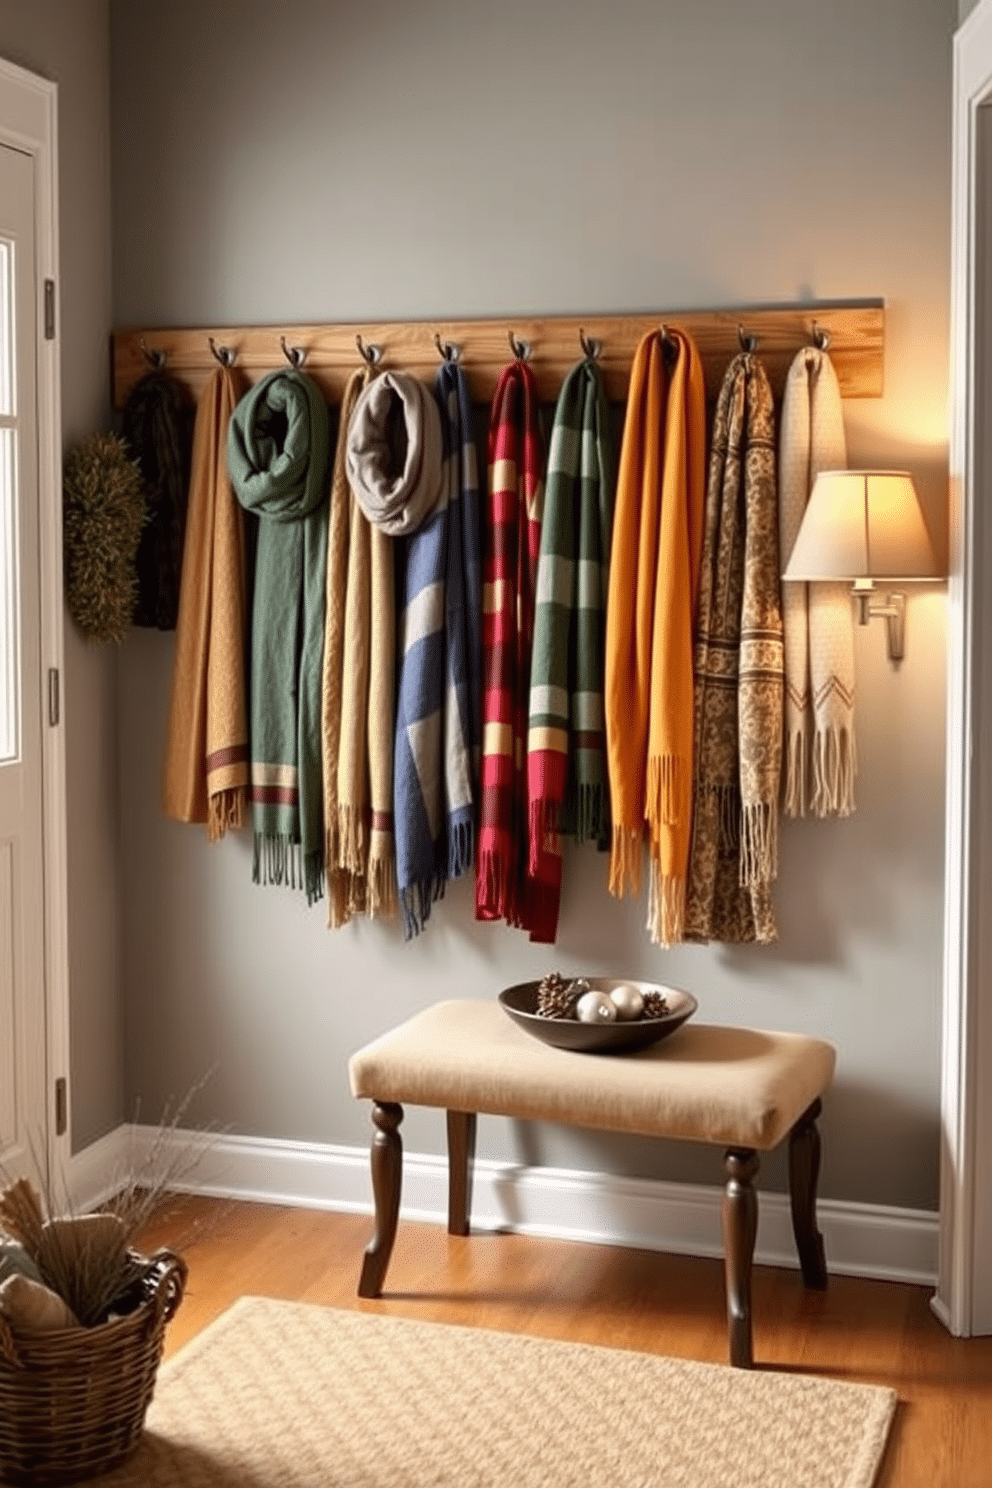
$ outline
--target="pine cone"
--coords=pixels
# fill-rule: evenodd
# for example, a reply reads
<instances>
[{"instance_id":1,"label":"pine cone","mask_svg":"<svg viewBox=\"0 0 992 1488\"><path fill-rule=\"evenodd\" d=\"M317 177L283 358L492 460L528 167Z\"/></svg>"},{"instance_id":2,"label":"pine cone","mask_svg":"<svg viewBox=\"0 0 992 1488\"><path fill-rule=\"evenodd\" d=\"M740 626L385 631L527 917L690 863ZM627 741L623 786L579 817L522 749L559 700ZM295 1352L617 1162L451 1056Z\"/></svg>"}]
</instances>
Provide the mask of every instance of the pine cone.
<instances>
[{"instance_id":1,"label":"pine cone","mask_svg":"<svg viewBox=\"0 0 992 1488\"><path fill-rule=\"evenodd\" d=\"M670 1010L665 998L659 991L648 990L643 993L643 1009L641 1017L647 1019L656 1019L666 1016Z\"/></svg>"},{"instance_id":2,"label":"pine cone","mask_svg":"<svg viewBox=\"0 0 992 1488\"><path fill-rule=\"evenodd\" d=\"M574 1009L578 994L571 983L567 982L558 972L552 971L543 978L538 986L536 1010L539 1016L568 1019L574 1017Z\"/></svg>"}]
</instances>

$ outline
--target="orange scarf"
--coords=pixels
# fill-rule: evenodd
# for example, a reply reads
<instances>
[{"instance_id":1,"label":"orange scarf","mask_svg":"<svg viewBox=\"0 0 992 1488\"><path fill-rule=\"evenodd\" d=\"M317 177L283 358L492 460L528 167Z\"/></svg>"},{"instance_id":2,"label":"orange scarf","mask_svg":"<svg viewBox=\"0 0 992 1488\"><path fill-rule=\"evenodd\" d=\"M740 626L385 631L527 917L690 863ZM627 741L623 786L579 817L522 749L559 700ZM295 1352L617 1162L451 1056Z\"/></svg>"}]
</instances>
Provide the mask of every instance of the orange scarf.
<instances>
[{"instance_id":1,"label":"orange scarf","mask_svg":"<svg viewBox=\"0 0 992 1488\"><path fill-rule=\"evenodd\" d=\"M632 367L619 471L607 610L605 682L607 751L614 827L609 880L612 895L641 892L641 838L647 821L650 868L648 927L653 940L667 946L682 937L691 823L693 740L693 628L699 577L705 492L705 391L701 360L692 339L677 330L666 334L675 351L670 376L665 367L665 335L652 331L639 344Z\"/></svg>"},{"instance_id":2,"label":"orange scarf","mask_svg":"<svg viewBox=\"0 0 992 1488\"><path fill-rule=\"evenodd\" d=\"M247 623L244 532L241 509L234 496L227 469L227 431L240 389L231 370L224 366L213 373L200 399L195 426L187 523L179 600L162 798L166 814L179 821L206 823L210 841L242 825L249 769L245 669Z\"/></svg>"}]
</instances>

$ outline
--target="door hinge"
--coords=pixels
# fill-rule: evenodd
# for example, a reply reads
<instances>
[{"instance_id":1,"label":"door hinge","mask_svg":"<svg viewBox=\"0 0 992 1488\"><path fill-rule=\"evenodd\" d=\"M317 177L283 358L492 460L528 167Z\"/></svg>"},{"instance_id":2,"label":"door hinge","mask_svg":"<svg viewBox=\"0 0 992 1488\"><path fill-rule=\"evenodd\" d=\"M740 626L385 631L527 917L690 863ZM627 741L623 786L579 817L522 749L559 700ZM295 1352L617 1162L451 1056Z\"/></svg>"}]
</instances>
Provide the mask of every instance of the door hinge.
<instances>
[{"instance_id":1,"label":"door hinge","mask_svg":"<svg viewBox=\"0 0 992 1488\"><path fill-rule=\"evenodd\" d=\"M57 1136L63 1136L67 1130L67 1082L65 1077L58 1077L55 1082L55 1128Z\"/></svg>"},{"instance_id":2,"label":"door hinge","mask_svg":"<svg viewBox=\"0 0 992 1488\"><path fill-rule=\"evenodd\" d=\"M48 697L49 723L53 728L60 723L60 674L58 668L50 668L48 674Z\"/></svg>"},{"instance_id":3,"label":"door hinge","mask_svg":"<svg viewBox=\"0 0 992 1488\"><path fill-rule=\"evenodd\" d=\"M53 340L55 336L55 279L46 278L44 282L44 334L46 340Z\"/></svg>"}]
</instances>

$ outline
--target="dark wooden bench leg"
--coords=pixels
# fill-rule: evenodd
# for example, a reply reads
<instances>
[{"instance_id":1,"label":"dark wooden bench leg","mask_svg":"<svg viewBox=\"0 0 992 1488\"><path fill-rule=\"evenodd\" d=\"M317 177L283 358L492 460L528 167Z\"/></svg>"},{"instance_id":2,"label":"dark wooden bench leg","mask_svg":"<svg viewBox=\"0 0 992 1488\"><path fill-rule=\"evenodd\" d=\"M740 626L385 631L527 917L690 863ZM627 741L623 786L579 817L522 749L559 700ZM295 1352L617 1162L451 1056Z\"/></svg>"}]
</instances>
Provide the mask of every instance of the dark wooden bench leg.
<instances>
[{"instance_id":1,"label":"dark wooden bench leg","mask_svg":"<svg viewBox=\"0 0 992 1488\"><path fill-rule=\"evenodd\" d=\"M358 1291L359 1297L370 1298L380 1297L396 1234L400 1204L402 1169L402 1144L398 1131L404 1112L401 1104L373 1102L371 1116L376 1128L371 1151L371 1169L375 1211L375 1234L365 1251Z\"/></svg>"},{"instance_id":2,"label":"dark wooden bench leg","mask_svg":"<svg viewBox=\"0 0 992 1488\"><path fill-rule=\"evenodd\" d=\"M753 1363L751 1300L751 1280L754 1248L757 1228L757 1196L751 1182L759 1169L759 1159L754 1149L728 1148L725 1154L726 1183L722 1209L730 1363L736 1367L750 1368Z\"/></svg>"},{"instance_id":3,"label":"dark wooden bench leg","mask_svg":"<svg viewBox=\"0 0 992 1488\"><path fill-rule=\"evenodd\" d=\"M816 1119L822 1108L818 1098L801 1116L789 1133L789 1176L792 1222L804 1282L807 1288L822 1290L827 1287L827 1272L823 1238L816 1224L816 1199L821 1149Z\"/></svg>"},{"instance_id":4,"label":"dark wooden bench leg","mask_svg":"<svg viewBox=\"0 0 992 1488\"><path fill-rule=\"evenodd\" d=\"M471 1189L476 1133L476 1114L447 1110L447 1129L449 1174L448 1234L467 1237L470 1230Z\"/></svg>"}]
</instances>

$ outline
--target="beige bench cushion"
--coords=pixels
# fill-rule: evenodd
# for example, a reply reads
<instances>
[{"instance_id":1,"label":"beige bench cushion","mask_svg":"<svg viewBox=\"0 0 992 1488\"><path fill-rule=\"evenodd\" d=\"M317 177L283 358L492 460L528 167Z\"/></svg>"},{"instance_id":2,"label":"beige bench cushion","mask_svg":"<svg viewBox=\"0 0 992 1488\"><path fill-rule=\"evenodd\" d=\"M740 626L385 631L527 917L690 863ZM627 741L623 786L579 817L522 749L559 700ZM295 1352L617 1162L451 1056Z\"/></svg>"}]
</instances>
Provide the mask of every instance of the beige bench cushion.
<instances>
[{"instance_id":1,"label":"beige bench cushion","mask_svg":"<svg viewBox=\"0 0 992 1488\"><path fill-rule=\"evenodd\" d=\"M356 1052L348 1064L353 1095L383 1102L405 1103L768 1150L775 1146L804 1111L830 1085L836 1052L828 1042L802 1035L688 1023L662 1042L643 1050L610 1057L552 1049L516 1026L496 1001L454 1000L435 1004Z\"/></svg>"}]
</instances>

